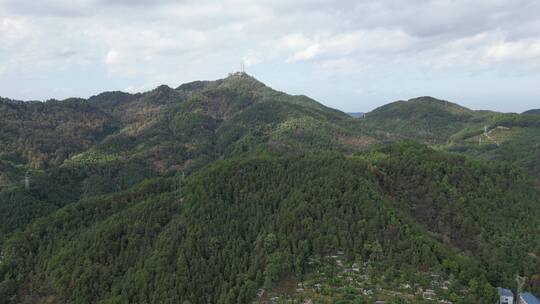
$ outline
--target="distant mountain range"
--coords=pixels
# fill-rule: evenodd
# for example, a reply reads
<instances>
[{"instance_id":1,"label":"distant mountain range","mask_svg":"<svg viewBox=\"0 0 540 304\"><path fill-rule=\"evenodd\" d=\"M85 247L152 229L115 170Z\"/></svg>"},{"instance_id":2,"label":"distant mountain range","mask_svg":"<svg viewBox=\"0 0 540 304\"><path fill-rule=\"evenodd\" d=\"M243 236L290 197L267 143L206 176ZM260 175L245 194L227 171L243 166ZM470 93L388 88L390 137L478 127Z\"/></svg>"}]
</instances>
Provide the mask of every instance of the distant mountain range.
<instances>
[{"instance_id":1,"label":"distant mountain range","mask_svg":"<svg viewBox=\"0 0 540 304\"><path fill-rule=\"evenodd\" d=\"M426 297L456 303L495 303L497 285L512 286L516 272L528 277L526 289L540 293L540 179L540 116L470 110L457 104L429 97L393 102L376 109L360 119L325 106L308 97L290 95L272 89L245 73L237 73L221 80L192 82L173 88L164 85L145 93L106 92L89 98L31 103L0 98L0 303L266 303L276 296L284 301L311 301L323 303L372 303L378 300L417 303Z\"/></svg>"},{"instance_id":2,"label":"distant mountain range","mask_svg":"<svg viewBox=\"0 0 540 304\"><path fill-rule=\"evenodd\" d=\"M348 112L347 114L352 117L357 118L363 117L365 113L361 112Z\"/></svg>"},{"instance_id":3,"label":"distant mountain range","mask_svg":"<svg viewBox=\"0 0 540 304\"><path fill-rule=\"evenodd\" d=\"M533 109L523 112L523 114L532 114L536 115L540 114L540 109Z\"/></svg>"}]
</instances>

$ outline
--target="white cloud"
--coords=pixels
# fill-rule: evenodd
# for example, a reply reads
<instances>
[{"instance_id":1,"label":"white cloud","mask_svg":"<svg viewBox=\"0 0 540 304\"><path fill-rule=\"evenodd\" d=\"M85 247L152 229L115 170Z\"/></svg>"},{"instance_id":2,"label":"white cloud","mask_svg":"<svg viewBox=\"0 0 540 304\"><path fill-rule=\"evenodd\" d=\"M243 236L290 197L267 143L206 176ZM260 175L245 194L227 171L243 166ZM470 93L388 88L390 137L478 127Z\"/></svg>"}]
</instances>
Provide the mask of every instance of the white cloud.
<instances>
[{"instance_id":1,"label":"white cloud","mask_svg":"<svg viewBox=\"0 0 540 304\"><path fill-rule=\"evenodd\" d=\"M440 69L461 69L467 71L481 70L498 68L508 70L506 71L528 70L539 66L540 52L540 37L536 38L530 38L512 41L508 39L508 34L498 29L490 31L487 31L449 41L443 44L430 46L424 50L415 50L415 53L411 60L417 60L423 64Z\"/></svg>"},{"instance_id":2,"label":"white cloud","mask_svg":"<svg viewBox=\"0 0 540 304\"><path fill-rule=\"evenodd\" d=\"M318 81L331 83L330 78L346 75L337 85L347 82L354 88L353 78L372 79L373 74L384 73L406 77L413 71L422 74L451 72L465 74L478 71L489 73L524 73L537 77L540 59L540 22L537 15L540 10L540 0L413 0L405 2L390 0L297 0L223 0L219 1L201 0L152 0L0 0L0 93L16 97L21 90L12 83L42 83L44 87L64 87L67 80L82 87L105 88L114 85L123 88L139 83L156 85L165 82L174 87L179 82L202 78L217 78L236 68L242 60L253 74L267 72L286 83L298 83L298 74L322 78ZM35 97L48 98L50 90L34 91ZM305 92L316 90L315 85L306 80Z\"/></svg>"},{"instance_id":3,"label":"white cloud","mask_svg":"<svg viewBox=\"0 0 540 304\"><path fill-rule=\"evenodd\" d=\"M299 49L308 47L309 45L313 43L314 42L303 35L303 34L296 33L294 34L289 34L281 38L277 43L278 48L285 49Z\"/></svg>"},{"instance_id":4,"label":"white cloud","mask_svg":"<svg viewBox=\"0 0 540 304\"><path fill-rule=\"evenodd\" d=\"M226 10L225 6L221 3L194 3L196 2L188 3L184 3L180 2L164 6L158 8L160 13L166 16L170 16L176 18L188 19L190 20L194 18L206 18L218 16L220 15L225 16L226 14Z\"/></svg>"},{"instance_id":5,"label":"white cloud","mask_svg":"<svg viewBox=\"0 0 540 304\"><path fill-rule=\"evenodd\" d=\"M116 50L110 50L107 54L104 61L106 65L113 65L118 63L120 55L119 54Z\"/></svg>"},{"instance_id":6,"label":"white cloud","mask_svg":"<svg viewBox=\"0 0 540 304\"><path fill-rule=\"evenodd\" d=\"M333 70L342 69L349 67L352 63L350 60L344 58L340 58L338 59L334 59L322 61L320 65L322 68L327 69Z\"/></svg>"},{"instance_id":7,"label":"white cloud","mask_svg":"<svg viewBox=\"0 0 540 304\"><path fill-rule=\"evenodd\" d=\"M137 65L133 60L133 58L124 56L122 53L114 49L110 49L107 53L104 60L107 70L109 76L112 77L118 76L123 77L132 77L137 76L139 69Z\"/></svg>"},{"instance_id":8,"label":"white cloud","mask_svg":"<svg viewBox=\"0 0 540 304\"><path fill-rule=\"evenodd\" d=\"M317 43L316 43L304 49L296 52L290 57L287 60L288 63L294 63L299 61L303 61L310 60L316 57L321 51L321 46Z\"/></svg>"},{"instance_id":9,"label":"white cloud","mask_svg":"<svg viewBox=\"0 0 540 304\"><path fill-rule=\"evenodd\" d=\"M509 61L528 61L532 59L540 59L540 39L529 39L531 40L511 41L501 41L495 44L489 46L485 48L484 53L484 58L488 61L500 62Z\"/></svg>"},{"instance_id":10,"label":"white cloud","mask_svg":"<svg viewBox=\"0 0 540 304\"><path fill-rule=\"evenodd\" d=\"M158 55L177 54L186 50L204 46L208 40L206 33L201 31L186 29L177 29L163 28L156 25L142 29L138 26L99 27L87 30L88 35L93 39L98 39L119 52L136 55L144 54L145 55Z\"/></svg>"},{"instance_id":11,"label":"white cloud","mask_svg":"<svg viewBox=\"0 0 540 304\"><path fill-rule=\"evenodd\" d=\"M0 48L7 48L12 47L16 43L21 42L26 39L31 35L31 27L29 23L25 19L19 18L1 18L0 25Z\"/></svg>"},{"instance_id":12,"label":"white cloud","mask_svg":"<svg viewBox=\"0 0 540 304\"><path fill-rule=\"evenodd\" d=\"M405 50L414 44L415 38L399 29L375 29L373 30L363 30L340 34L330 39L327 43L327 48L333 51L342 53L365 52L374 52L391 53Z\"/></svg>"},{"instance_id":13,"label":"white cloud","mask_svg":"<svg viewBox=\"0 0 540 304\"><path fill-rule=\"evenodd\" d=\"M361 63L353 58L339 58L335 59L322 60L318 65L318 68L320 68L321 72L331 77L336 76L351 76L358 73L363 72L367 65Z\"/></svg>"},{"instance_id":14,"label":"white cloud","mask_svg":"<svg viewBox=\"0 0 540 304\"><path fill-rule=\"evenodd\" d=\"M415 38L398 29L374 29L372 30L358 30L336 34L322 33L316 34L314 38L307 38L302 35L297 35L287 36L281 39L278 44L283 48L290 49L301 48L293 53L287 60L288 63L311 60L317 57L340 57L363 53L376 53L383 54L394 53L406 50L414 45Z\"/></svg>"},{"instance_id":15,"label":"white cloud","mask_svg":"<svg viewBox=\"0 0 540 304\"><path fill-rule=\"evenodd\" d=\"M249 50L247 54L243 56L242 61L244 64L246 68L251 67L258 64L262 62L262 58L260 53L252 50Z\"/></svg>"}]
</instances>

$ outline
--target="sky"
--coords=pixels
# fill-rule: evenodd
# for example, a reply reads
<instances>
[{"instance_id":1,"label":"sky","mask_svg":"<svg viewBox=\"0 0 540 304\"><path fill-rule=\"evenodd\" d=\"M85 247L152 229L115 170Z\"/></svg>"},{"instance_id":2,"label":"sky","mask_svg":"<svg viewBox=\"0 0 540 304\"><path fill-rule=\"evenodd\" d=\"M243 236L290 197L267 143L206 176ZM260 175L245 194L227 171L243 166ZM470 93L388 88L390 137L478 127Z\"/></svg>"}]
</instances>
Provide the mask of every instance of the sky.
<instances>
[{"instance_id":1,"label":"sky","mask_svg":"<svg viewBox=\"0 0 540 304\"><path fill-rule=\"evenodd\" d=\"M273 88L292 94L305 94L328 106L345 111L369 111L388 102L427 95L456 102L470 108L514 112L540 107L540 0L332 0L228 0L218 1L196 0L0 0L0 96L23 100L44 100L52 98L87 97L103 91L118 90L132 92L148 91L164 83L174 88L188 81L220 79L237 70L243 61L247 72Z\"/></svg>"}]
</instances>

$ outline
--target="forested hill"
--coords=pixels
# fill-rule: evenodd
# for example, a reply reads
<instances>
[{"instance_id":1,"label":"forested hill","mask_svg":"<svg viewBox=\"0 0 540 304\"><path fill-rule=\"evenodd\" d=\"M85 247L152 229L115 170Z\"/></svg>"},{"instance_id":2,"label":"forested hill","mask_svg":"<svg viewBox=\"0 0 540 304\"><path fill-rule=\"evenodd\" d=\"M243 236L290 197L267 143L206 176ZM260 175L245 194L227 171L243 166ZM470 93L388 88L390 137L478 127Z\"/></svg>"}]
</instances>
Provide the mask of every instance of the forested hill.
<instances>
[{"instance_id":1,"label":"forested hill","mask_svg":"<svg viewBox=\"0 0 540 304\"><path fill-rule=\"evenodd\" d=\"M403 138L413 138L428 143L434 144L447 141L450 136L459 131L474 117L474 112L471 110L450 102L436 99L431 97L421 97L405 101L399 101L382 106L368 113L364 122L370 127L388 133L392 133Z\"/></svg>"},{"instance_id":2,"label":"forested hill","mask_svg":"<svg viewBox=\"0 0 540 304\"><path fill-rule=\"evenodd\" d=\"M224 79L213 81L188 83L173 89L164 85L146 93L132 94L120 92L106 92L87 99L70 99L62 101L32 102L18 102L4 99L0 100L0 158L35 169L62 165L64 161L84 152L77 158L109 159L117 156L148 159L159 171L167 171L178 167L189 168L222 156L249 150L263 143L282 149L306 148L311 149L335 149L351 150L367 145L372 139L352 130L348 116L342 112L328 108L305 96L293 96L273 90L246 74L234 74Z\"/></svg>"},{"instance_id":3,"label":"forested hill","mask_svg":"<svg viewBox=\"0 0 540 304\"><path fill-rule=\"evenodd\" d=\"M370 264L370 275L387 277L377 284L385 288L401 283L421 282L422 273L439 275L448 278L454 287L439 297L462 303L492 303L494 294L490 284L512 284L514 273L519 272L532 278L530 288L540 288L539 257L540 200L529 176L510 166L471 160L434 151L415 143L403 143L358 154L350 159L335 153L322 153L305 156L285 156L268 152L263 155L220 161L184 180L176 178L148 180L124 192L81 200L38 220L9 239L2 248L3 259L0 268L4 298L13 298L15 302L152 303L250 303L259 288L270 289L286 277L293 276L300 280L311 272L309 261L316 256L342 251L348 260Z\"/></svg>"},{"instance_id":4,"label":"forested hill","mask_svg":"<svg viewBox=\"0 0 540 304\"><path fill-rule=\"evenodd\" d=\"M327 107L305 96L293 96L273 90L247 74L238 73L217 81L197 81L174 88L161 86L149 92L134 94L119 92L107 92L85 99L52 100L47 102L24 102L0 99L0 160L35 169L62 166L67 159L100 161L120 158L142 160L159 172L192 171L216 159L252 150L262 145L289 151L334 149L351 153L375 143L410 139L449 150L487 159L512 161L540 178L540 161L536 149L540 132L540 117L528 114L513 114L471 110L450 102L428 97L423 97L387 104L357 119L352 119L346 114Z\"/></svg>"},{"instance_id":5,"label":"forested hill","mask_svg":"<svg viewBox=\"0 0 540 304\"><path fill-rule=\"evenodd\" d=\"M514 113L502 113L490 111L474 111L451 102L440 100L430 97L422 97L404 101L399 101L382 106L367 114L359 122L365 130L378 140L393 141L404 139L411 139L443 149L485 159L511 162L527 170L534 176L540 179L540 117L529 113L518 114Z\"/></svg>"},{"instance_id":6,"label":"forested hill","mask_svg":"<svg viewBox=\"0 0 540 304\"><path fill-rule=\"evenodd\" d=\"M523 114L527 114L538 115L540 114L540 109L534 109L530 110L523 112Z\"/></svg>"},{"instance_id":7,"label":"forested hill","mask_svg":"<svg viewBox=\"0 0 540 304\"><path fill-rule=\"evenodd\" d=\"M113 117L80 99L70 99L62 101L53 100L46 102L24 102L5 99L0 99L0 159L35 168L61 165L65 159L76 153L84 151L93 147L107 135L118 129L119 125Z\"/></svg>"},{"instance_id":8,"label":"forested hill","mask_svg":"<svg viewBox=\"0 0 540 304\"><path fill-rule=\"evenodd\" d=\"M315 151L334 150L349 154L365 148L374 141L349 122L353 119L341 112L328 108L305 96L292 96L272 89L246 74L235 74L221 80L183 84L175 89L165 86L161 86L149 92L135 94L108 92L85 99L52 100L45 102L24 102L2 99L0 105L0 163L2 170L0 177L0 196L2 215L7 219L0 222L0 243L10 233L23 228L35 219L86 197L123 191L148 178L192 173L216 160L264 149L294 154ZM23 189L23 178L27 173L30 180L30 191Z\"/></svg>"},{"instance_id":9,"label":"forested hill","mask_svg":"<svg viewBox=\"0 0 540 304\"><path fill-rule=\"evenodd\" d=\"M356 119L304 96L293 96L272 89L243 72L215 81L196 81L173 88L164 85L145 93L106 92L89 98L29 103L0 98L0 303L237 303L266 302L272 294L301 304L307 298L323 303L372 303L379 299L394 303L423 303L424 291L433 289L435 299L460 303L494 303L495 285L512 286L516 272L528 277L527 289L540 294L540 193L538 187L540 118L534 115L473 111L452 103L427 97L392 103ZM282 287L312 285L301 293ZM339 256L341 260L327 266L325 259ZM344 280L345 272L356 274L356 279Z\"/></svg>"}]
</instances>

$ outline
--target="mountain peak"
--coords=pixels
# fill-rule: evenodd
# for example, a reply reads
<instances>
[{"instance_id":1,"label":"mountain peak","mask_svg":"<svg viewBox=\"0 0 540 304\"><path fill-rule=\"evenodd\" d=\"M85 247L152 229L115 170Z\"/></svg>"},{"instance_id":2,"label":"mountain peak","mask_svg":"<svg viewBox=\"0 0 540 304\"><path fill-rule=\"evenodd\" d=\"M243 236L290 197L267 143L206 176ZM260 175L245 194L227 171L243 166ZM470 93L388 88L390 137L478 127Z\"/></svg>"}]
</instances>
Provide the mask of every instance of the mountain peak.
<instances>
[{"instance_id":1,"label":"mountain peak","mask_svg":"<svg viewBox=\"0 0 540 304\"><path fill-rule=\"evenodd\" d=\"M205 88L210 84L212 83L212 81L204 80L205 81L197 80L199 81L194 81L182 84L176 88L176 90L191 91L197 91L201 90Z\"/></svg>"},{"instance_id":2,"label":"mountain peak","mask_svg":"<svg viewBox=\"0 0 540 304\"><path fill-rule=\"evenodd\" d=\"M367 115L368 122L371 126L385 131L403 135L412 138L421 138L423 141L432 143L437 142L441 143L446 142L451 135L461 130L470 118L474 117L474 111L451 102L427 96L410 99L406 101L397 101L380 107L374 110Z\"/></svg>"},{"instance_id":3,"label":"mountain peak","mask_svg":"<svg viewBox=\"0 0 540 304\"><path fill-rule=\"evenodd\" d=\"M250 88L266 88L267 86L263 83L252 76L244 72L235 72L237 73L232 73L230 74L222 81L221 86L229 86L240 85L247 86Z\"/></svg>"},{"instance_id":4,"label":"mountain peak","mask_svg":"<svg viewBox=\"0 0 540 304\"><path fill-rule=\"evenodd\" d=\"M407 101L410 102L426 102L443 103L448 102L448 101L440 99L430 96L421 96L413 98L412 98Z\"/></svg>"},{"instance_id":5,"label":"mountain peak","mask_svg":"<svg viewBox=\"0 0 540 304\"><path fill-rule=\"evenodd\" d=\"M163 84L154 89L154 91L161 92L167 92L173 90L172 88L167 85Z\"/></svg>"}]
</instances>

